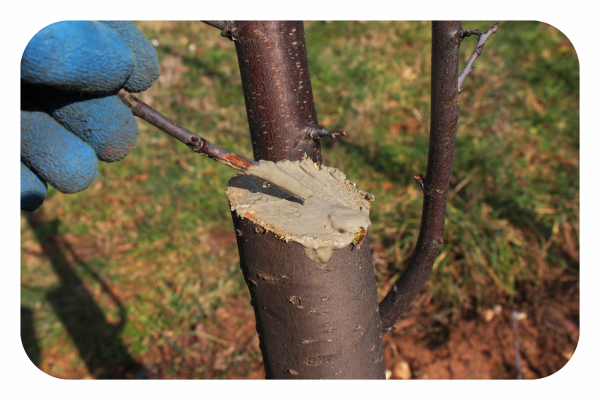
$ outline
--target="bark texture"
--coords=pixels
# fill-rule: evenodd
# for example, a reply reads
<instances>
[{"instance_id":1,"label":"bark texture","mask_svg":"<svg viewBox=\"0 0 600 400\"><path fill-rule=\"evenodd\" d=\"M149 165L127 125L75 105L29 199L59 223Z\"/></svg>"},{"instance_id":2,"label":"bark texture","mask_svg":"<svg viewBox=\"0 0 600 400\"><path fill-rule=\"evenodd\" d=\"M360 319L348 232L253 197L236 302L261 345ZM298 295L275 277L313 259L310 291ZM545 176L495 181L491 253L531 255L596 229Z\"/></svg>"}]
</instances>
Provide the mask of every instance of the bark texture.
<instances>
[{"instance_id":1,"label":"bark texture","mask_svg":"<svg viewBox=\"0 0 600 400\"><path fill-rule=\"evenodd\" d=\"M426 175L423 179L423 189L424 195L421 225L417 244L408 265L400 278L394 284L380 305L380 313L383 331L389 331L418 293L427 280L444 239L444 227L448 190L451 171L457 122L459 114L458 103L459 49L463 36L463 32L460 21L433 21L432 26L431 119L430 126L430 137L427 168Z\"/></svg>"},{"instance_id":2,"label":"bark texture","mask_svg":"<svg viewBox=\"0 0 600 400\"><path fill-rule=\"evenodd\" d=\"M385 375L381 329L378 311L377 287L367 237L360 248L352 245L334 252L332 259L324 266L306 258L302 246L294 242L286 243L270 232L263 233L251 220L238 218L233 211L234 224L236 228L241 264L245 280L250 290L267 378L283 379L384 379Z\"/></svg>"},{"instance_id":3,"label":"bark texture","mask_svg":"<svg viewBox=\"0 0 600 400\"><path fill-rule=\"evenodd\" d=\"M314 103L305 42L303 22L290 21L250 21L248 22L233 22L228 26L231 38L235 41L255 159L277 162L283 160L300 160L305 154L320 166L322 162L320 143L308 137L307 132L308 128L317 128L318 123Z\"/></svg>"},{"instance_id":4,"label":"bark texture","mask_svg":"<svg viewBox=\"0 0 600 400\"><path fill-rule=\"evenodd\" d=\"M251 293L267 378L300 379L349 379L385 379L385 372L376 285L368 239L359 248L352 246L335 251L331 260L325 266L309 260L298 243L281 241L272 233L262 233L264 229L246 219L238 218L233 212L233 222L237 233L241 267ZM228 21L222 23L224 35L235 41L255 159L272 161L299 160L305 155L320 165L322 161L319 142L309 137L308 128L317 128L317 118L314 105L302 22Z\"/></svg>"}]
</instances>

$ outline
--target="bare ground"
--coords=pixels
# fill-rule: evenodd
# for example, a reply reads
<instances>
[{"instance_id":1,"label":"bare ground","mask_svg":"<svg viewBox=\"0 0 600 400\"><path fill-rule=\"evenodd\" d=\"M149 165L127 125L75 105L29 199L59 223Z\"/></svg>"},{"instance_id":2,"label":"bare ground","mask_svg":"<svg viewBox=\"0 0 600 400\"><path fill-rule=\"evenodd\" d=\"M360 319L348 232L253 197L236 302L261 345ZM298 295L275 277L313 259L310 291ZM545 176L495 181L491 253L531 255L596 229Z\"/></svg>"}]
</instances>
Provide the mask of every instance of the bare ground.
<instances>
[{"instance_id":1,"label":"bare ground","mask_svg":"<svg viewBox=\"0 0 600 400\"><path fill-rule=\"evenodd\" d=\"M515 364L514 338L509 308L503 307L499 314L485 310L475 318L461 320L452 324L439 315L428 315L414 308L396 325L396 329L384 336L384 350L389 379L515 379L517 375ZM175 336L167 332L164 336L156 337L147 354L136 360L136 365L105 364L106 375L113 378L194 379L200 377L211 379L264 379L264 370L260 357L249 356L259 353L258 338L254 330L253 312L250 307L232 299L231 303L220 309L218 319L221 329L208 333L203 325L195 326L196 334ZM576 348L578 337L579 298L578 285L564 288L556 297L547 301L543 308L535 309L529 304L522 304L520 308L526 318L518 320L518 331L521 368L525 380L546 377L561 369L569 360ZM58 373L63 378L92 378L85 370ZM64 355L47 357L40 367L44 371L49 363L60 363ZM239 318L246 319L248 324L240 326L229 323Z\"/></svg>"},{"instance_id":2,"label":"bare ground","mask_svg":"<svg viewBox=\"0 0 600 400\"><path fill-rule=\"evenodd\" d=\"M50 375L66 379L120 378L175 379L264 379L264 373L255 326L253 311L249 304L249 295L244 293L228 299L217 308L207 325L197 324L183 334L167 331L153 333L146 352L125 362L108 359L92 362L99 352L93 349L83 360L75 348L68 348L64 342L40 349L38 367ZM435 313L424 292L416 300L390 333L384 335L384 350L389 379L514 379L518 375L515 365L514 338L508 299L497 299L494 310L485 308L476 313L472 311ZM518 337L522 372L525 379L536 379L548 376L561 369L573 355L579 338L579 285L576 277L566 276L555 282L547 282L543 288L524 287L517 299L529 299L521 302L514 301L522 315L518 323ZM69 238L57 235L47 239L55 250ZM98 335L97 343L90 348L106 348L106 336ZM121 345L126 354L131 344L125 339ZM234 251L234 242L227 240L227 247ZM119 295L118 287L113 286L114 295Z\"/></svg>"}]
</instances>

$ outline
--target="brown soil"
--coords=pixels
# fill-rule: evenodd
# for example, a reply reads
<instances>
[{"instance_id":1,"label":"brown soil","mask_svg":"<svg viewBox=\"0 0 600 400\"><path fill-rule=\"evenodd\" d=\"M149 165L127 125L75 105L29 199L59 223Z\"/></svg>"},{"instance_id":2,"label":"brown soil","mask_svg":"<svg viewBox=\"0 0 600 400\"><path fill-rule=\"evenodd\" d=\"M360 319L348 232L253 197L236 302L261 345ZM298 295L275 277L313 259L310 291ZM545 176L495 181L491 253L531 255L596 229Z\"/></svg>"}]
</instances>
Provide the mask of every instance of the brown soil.
<instances>
[{"instance_id":1,"label":"brown soil","mask_svg":"<svg viewBox=\"0 0 600 400\"><path fill-rule=\"evenodd\" d=\"M459 321L456 325L449 325L444 319L420 314L407 316L395 325L396 330L384 336L386 366L394 379L416 378L421 379L515 379L517 376L514 346L514 335L509 309L505 308L495 316L492 310L484 310L477 318ZM561 369L571 357L576 347L579 335L578 321L579 315L579 292L563 293L563 298L570 302L564 303L555 298L542 309L534 309L530 304L523 304L519 311L524 312L525 319L517 320L521 369L524 379L536 379L548 376Z\"/></svg>"},{"instance_id":2,"label":"brown soil","mask_svg":"<svg viewBox=\"0 0 600 400\"><path fill-rule=\"evenodd\" d=\"M451 323L442 315L422 313L414 306L395 326L395 330L384 336L386 366L390 379L515 379L517 375L515 364L514 337L510 311L507 307L496 308L497 315L490 309L485 309L476 317ZM220 343L209 351L203 350L212 340L205 337L173 338L174 342L192 349L185 357L173 355L172 345L157 346L142 360L147 369L143 376L150 378L176 377L186 379L198 377L194 372L199 365L203 365L203 376L207 378L252 379L264 379L264 370L260 359L249 359L247 355L258 352L258 339L254 330L254 320L251 308L239 303L223 307L218 319L224 325L214 335L220 335ZM522 304L519 310L523 319L517 320L521 368L524 379L536 379L548 376L561 369L571 357L576 347L579 334L579 292L577 283L562 288L537 309L527 303ZM249 320L247 326L227 327L227 322L242 318ZM201 326L195 328L199 332L205 332L205 327Z\"/></svg>"},{"instance_id":3,"label":"brown soil","mask_svg":"<svg viewBox=\"0 0 600 400\"><path fill-rule=\"evenodd\" d=\"M515 365L514 338L510 311L506 306L497 314L485 308L477 317L450 322L442 315L422 312L414 305L395 326L396 330L384 335L385 364L391 379L515 379L517 375ZM264 372L255 327L253 312L245 296L240 296L217 310L213 323L208 327L198 324L192 333L178 336L168 331L154 337L148 353L135 360L136 365L105 364L102 376L111 378L182 379L264 379ZM529 303L521 304L520 310L526 318L517 321L522 375L526 379L536 379L552 375L566 364L575 350L579 335L579 284L573 283L570 287L566 286L541 306L535 308ZM69 359L76 355L73 351L69 357L61 351L43 351L40 369L63 379L94 378L84 368L69 369ZM248 322L240 325L240 320ZM56 368L59 364L66 368Z\"/></svg>"}]
</instances>

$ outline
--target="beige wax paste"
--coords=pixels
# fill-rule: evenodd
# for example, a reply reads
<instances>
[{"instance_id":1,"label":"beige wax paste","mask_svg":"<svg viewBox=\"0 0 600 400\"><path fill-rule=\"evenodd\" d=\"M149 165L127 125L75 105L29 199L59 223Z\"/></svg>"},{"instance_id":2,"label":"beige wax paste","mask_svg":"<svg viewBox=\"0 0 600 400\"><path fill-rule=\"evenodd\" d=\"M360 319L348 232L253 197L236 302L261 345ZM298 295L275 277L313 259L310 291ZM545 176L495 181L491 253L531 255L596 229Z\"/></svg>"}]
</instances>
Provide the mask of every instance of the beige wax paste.
<instances>
[{"instance_id":1,"label":"beige wax paste","mask_svg":"<svg viewBox=\"0 0 600 400\"><path fill-rule=\"evenodd\" d=\"M369 210L373 195L355 188L355 184L347 180L344 174L337 169L324 166L319 168L306 159L300 162L284 161L276 163L260 160L260 167L253 167L248 170L247 175L239 175L228 187L227 192L232 209L240 217L250 218L258 224L275 233L285 240L291 240L303 245L307 258L322 264L326 263L331 257L334 250L346 247L370 227ZM275 183L270 185L264 181Z\"/></svg>"}]
</instances>

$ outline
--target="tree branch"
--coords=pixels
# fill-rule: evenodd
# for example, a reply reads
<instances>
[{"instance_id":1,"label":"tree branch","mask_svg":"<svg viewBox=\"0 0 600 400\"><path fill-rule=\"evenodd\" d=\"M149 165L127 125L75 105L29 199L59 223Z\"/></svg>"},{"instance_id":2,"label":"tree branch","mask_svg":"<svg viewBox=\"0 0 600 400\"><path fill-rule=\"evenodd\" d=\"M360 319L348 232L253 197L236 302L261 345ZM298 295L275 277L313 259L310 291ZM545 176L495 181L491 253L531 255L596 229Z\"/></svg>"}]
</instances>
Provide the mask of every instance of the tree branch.
<instances>
[{"instance_id":1,"label":"tree branch","mask_svg":"<svg viewBox=\"0 0 600 400\"><path fill-rule=\"evenodd\" d=\"M330 137L334 139L339 136L346 136L347 132L342 130L334 131L330 131L324 128L308 128L306 132L307 132L308 137L311 139L320 139L324 137Z\"/></svg>"},{"instance_id":2,"label":"tree branch","mask_svg":"<svg viewBox=\"0 0 600 400\"><path fill-rule=\"evenodd\" d=\"M481 53L485 40L498 29L499 22L483 35L478 29L467 31L463 30L460 21L433 21L432 26L431 108L430 137L426 177L414 176L424 193L423 210L419 235L416 246L407 267L380 304L380 313L383 333L392 330L395 323L416 296L427 280L444 239L444 225L457 122L459 113L458 106L459 87L472 69L473 62ZM479 41L475 51L462 73L458 75L459 48L463 38L472 35L479 35Z\"/></svg>"},{"instance_id":3,"label":"tree branch","mask_svg":"<svg viewBox=\"0 0 600 400\"><path fill-rule=\"evenodd\" d=\"M203 154L220 163L245 173L251 166L259 166L259 163L224 149L204 139L181 126L124 90L122 88L116 95L132 112L137 117L143 119L174 138L185 144L197 153Z\"/></svg>"},{"instance_id":4,"label":"tree branch","mask_svg":"<svg viewBox=\"0 0 600 400\"><path fill-rule=\"evenodd\" d=\"M485 34L478 30L480 29L466 30L462 32L463 38L470 36L474 34L479 36L479 40L475 49L471 56L458 78L458 93L460 94L462 91L462 85L465 79L474 69L473 65L475 61L481 54L484 47L484 43L490 35L496 32L499 26L499 21L489 29Z\"/></svg>"},{"instance_id":5,"label":"tree branch","mask_svg":"<svg viewBox=\"0 0 600 400\"><path fill-rule=\"evenodd\" d=\"M416 296L427 280L444 239L444 227L447 197L450 177L458 115L458 72L459 48L463 32L460 21L433 21L432 26L431 109L430 136L427 169L425 179L420 176L415 177L424 192L423 210L419 235L415 249L405 270L382 301L379 306L383 332L388 332Z\"/></svg>"}]
</instances>

